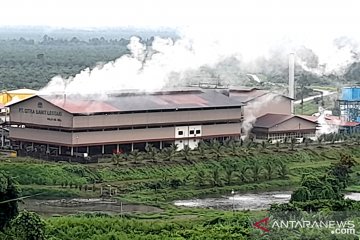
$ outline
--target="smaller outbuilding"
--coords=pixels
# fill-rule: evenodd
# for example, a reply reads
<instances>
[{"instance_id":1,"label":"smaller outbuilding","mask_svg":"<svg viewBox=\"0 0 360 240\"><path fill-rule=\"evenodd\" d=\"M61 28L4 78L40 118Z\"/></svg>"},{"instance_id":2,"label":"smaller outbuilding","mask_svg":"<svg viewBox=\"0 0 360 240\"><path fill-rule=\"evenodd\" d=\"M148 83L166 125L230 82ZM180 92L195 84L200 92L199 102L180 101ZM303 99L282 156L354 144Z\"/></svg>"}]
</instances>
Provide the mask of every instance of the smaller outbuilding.
<instances>
[{"instance_id":1,"label":"smaller outbuilding","mask_svg":"<svg viewBox=\"0 0 360 240\"><path fill-rule=\"evenodd\" d=\"M315 139L315 135L317 128L318 124L315 122L299 116L293 115L279 114L275 114L269 113L257 118L253 126L252 132L255 136L255 140L276 142L277 141L283 142L285 139L294 138L301 142L305 138Z\"/></svg>"}]
</instances>

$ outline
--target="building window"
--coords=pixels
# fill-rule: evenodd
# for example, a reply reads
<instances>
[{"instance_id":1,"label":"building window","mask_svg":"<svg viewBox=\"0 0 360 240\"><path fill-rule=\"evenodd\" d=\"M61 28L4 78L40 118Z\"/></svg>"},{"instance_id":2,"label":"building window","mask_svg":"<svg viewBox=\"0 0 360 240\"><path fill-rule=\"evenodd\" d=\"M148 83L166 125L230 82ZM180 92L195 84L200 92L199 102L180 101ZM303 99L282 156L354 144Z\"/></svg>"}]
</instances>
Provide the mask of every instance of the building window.
<instances>
[{"instance_id":1,"label":"building window","mask_svg":"<svg viewBox=\"0 0 360 240\"><path fill-rule=\"evenodd\" d=\"M178 131L178 135L183 135L183 131Z\"/></svg>"},{"instance_id":2,"label":"building window","mask_svg":"<svg viewBox=\"0 0 360 240\"><path fill-rule=\"evenodd\" d=\"M42 102L38 102L37 106L39 107L37 108L43 108L43 103Z\"/></svg>"},{"instance_id":3,"label":"building window","mask_svg":"<svg viewBox=\"0 0 360 240\"><path fill-rule=\"evenodd\" d=\"M190 130L190 134L194 134L194 130Z\"/></svg>"},{"instance_id":4,"label":"building window","mask_svg":"<svg viewBox=\"0 0 360 240\"><path fill-rule=\"evenodd\" d=\"M196 134L200 134L201 131L200 130L196 130Z\"/></svg>"}]
</instances>

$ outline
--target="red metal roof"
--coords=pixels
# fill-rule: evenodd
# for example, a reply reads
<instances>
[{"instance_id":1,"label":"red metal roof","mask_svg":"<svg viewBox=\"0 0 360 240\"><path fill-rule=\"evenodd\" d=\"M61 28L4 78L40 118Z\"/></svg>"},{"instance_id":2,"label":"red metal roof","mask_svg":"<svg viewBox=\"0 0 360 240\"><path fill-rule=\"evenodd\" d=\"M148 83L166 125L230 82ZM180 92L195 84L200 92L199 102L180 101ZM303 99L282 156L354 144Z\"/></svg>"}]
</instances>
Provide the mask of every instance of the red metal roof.
<instances>
[{"instance_id":1,"label":"red metal roof","mask_svg":"<svg viewBox=\"0 0 360 240\"><path fill-rule=\"evenodd\" d=\"M269 113L267 114L266 114L257 118L253 126L255 127L262 128L270 128L282 123L290 119L295 118L301 119L315 123L316 122L307 119L300 116L294 115L276 114Z\"/></svg>"},{"instance_id":2,"label":"red metal roof","mask_svg":"<svg viewBox=\"0 0 360 240\"><path fill-rule=\"evenodd\" d=\"M192 91L186 92L182 91L180 92L141 93L131 93L116 95L111 95L106 97L98 95L78 96L74 96L70 95L66 96L61 95L57 96L38 96L57 106L71 113L80 114L84 114L110 112L124 112L162 110L171 110L201 108L224 107L240 107L245 104L232 99L225 95L215 91Z\"/></svg>"},{"instance_id":3,"label":"red metal roof","mask_svg":"<svg viewBox=\"0 0 360 240\"><path fill-rule=\"evenodd\" d=\"M360 122L352 122L346 121L342 119L338 116L327 115L324 117L327 124L332 125L343 127L352 127L359 126L360 124ZM300 115L300 117L307 119L311 121L317 122L319 117L318 116L314 116Z\"/></svg>"},{"instance_id":4,"label":"red metal roof","mask_svg":"<svg viewBox=\"0 0 360 240\"><path fill-rule=\"evenodd\" d=\"M115 112L120 110L104 102L100 101L96 101L92 100L92 101L81 100L63 99L47 99L49 102L63 109L68 112L73 113L79 113L83 114L95 112Z\"/></svg>"}]
</instances>

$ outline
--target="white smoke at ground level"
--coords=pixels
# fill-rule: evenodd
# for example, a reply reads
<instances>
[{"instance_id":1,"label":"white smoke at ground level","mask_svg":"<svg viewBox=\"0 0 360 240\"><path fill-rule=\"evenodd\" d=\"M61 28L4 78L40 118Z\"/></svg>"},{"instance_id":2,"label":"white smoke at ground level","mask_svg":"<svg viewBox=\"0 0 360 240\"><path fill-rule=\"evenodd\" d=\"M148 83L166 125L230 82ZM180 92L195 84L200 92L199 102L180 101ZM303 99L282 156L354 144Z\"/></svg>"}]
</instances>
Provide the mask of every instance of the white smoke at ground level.
<instances>
[{"instance_id":1,"label":"white smoke at ground level","mask_svg":"<svg viewBox=\"0 0 360 240\"><path fill-rule=\"evenodd\" d=\"M270 113L271 111L270 105L274 106L275 105L281 100L282 96L279 95L274 93L269 93L265 95L260 97L259 97L254 100L247 103L244 107L244 113L245 117L243 123L242 122L242 127L244 134L244 136L249 136L250 133L257 118L261 116L261 114L267 111L267 109Z\"/></svg>"}]
</instances>

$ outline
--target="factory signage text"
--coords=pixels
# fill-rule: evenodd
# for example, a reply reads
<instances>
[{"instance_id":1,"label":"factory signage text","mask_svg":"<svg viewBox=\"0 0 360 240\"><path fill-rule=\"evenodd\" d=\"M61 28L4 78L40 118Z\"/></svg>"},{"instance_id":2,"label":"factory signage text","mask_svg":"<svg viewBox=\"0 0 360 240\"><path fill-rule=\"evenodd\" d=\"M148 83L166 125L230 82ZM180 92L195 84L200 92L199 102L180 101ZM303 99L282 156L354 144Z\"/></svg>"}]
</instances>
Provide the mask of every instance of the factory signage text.
<instances>
[{"instance_id":1,"label":"factory signage text","mask_svg":"<svg viewBox=\"0 0 360 240\"><path fill-rule=\"evenodd\" d=\"M58 111L49 110L37 109L23 108L19 108L19 111L20 113L31 114L48 115L53 116L62 116L62 112Z\"/></svg>"}]
</instances>

